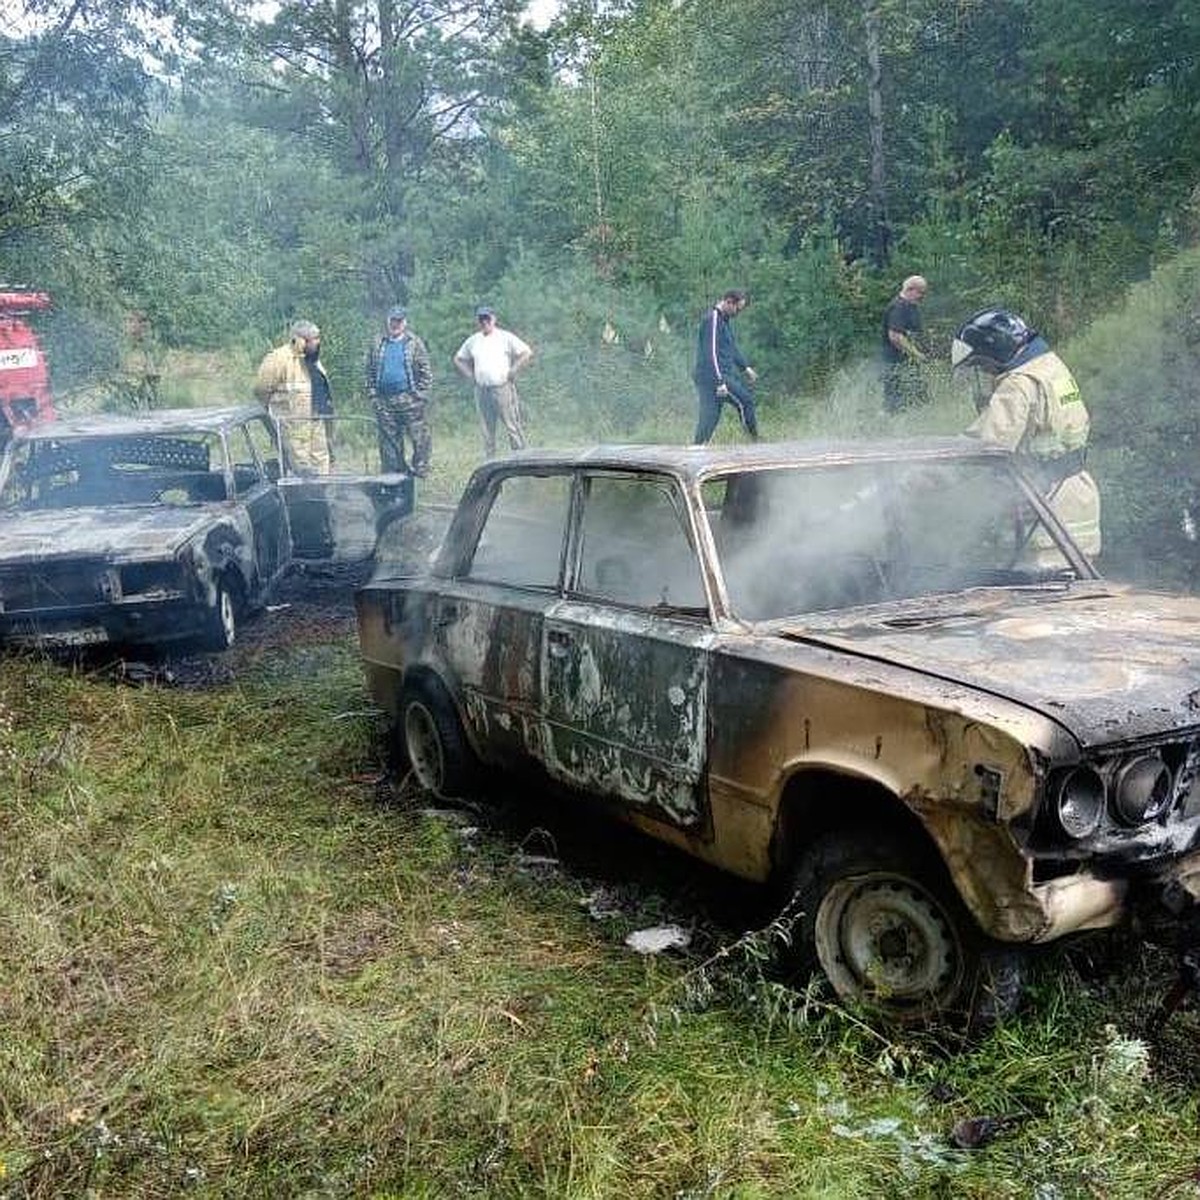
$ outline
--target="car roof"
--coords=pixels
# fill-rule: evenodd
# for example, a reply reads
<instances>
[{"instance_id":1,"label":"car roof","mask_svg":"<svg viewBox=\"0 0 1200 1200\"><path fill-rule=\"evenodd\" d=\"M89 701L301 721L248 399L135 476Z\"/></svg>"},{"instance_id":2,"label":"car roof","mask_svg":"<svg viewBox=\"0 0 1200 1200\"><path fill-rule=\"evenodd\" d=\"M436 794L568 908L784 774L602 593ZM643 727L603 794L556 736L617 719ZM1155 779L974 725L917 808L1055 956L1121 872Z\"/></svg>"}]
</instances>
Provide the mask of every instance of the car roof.
<instances>
[{"instance_id":1,"label":"car roof","mask_svg":"<svg viewBox=\"0 0 1200 1200\"><path fill-rule=\"evenodd\" d=\"M515 469L595 467L613 469L660 471L696 479L733 471L878 461L1010 457L1010 451L972 437L958 436L855 440L767 441L727 446L629 444L625 445L602 445L581 449L550 449L522 450L479 467L478 472L489 473Z\"/></svg>"},{"instance_id":2,"label":"car roof","mask_svg":"<svg viewBox=\"0 0 1200 1200\"><path fill-rule=\"evenodd\" d=\"M265 410L256 405L220 407L164 409L146 413L124 414L94 413L60 416L52 421L40 422L30 427L15 431L13 439L28 440L51 439L59 441L100 436L127 436L179 432L216 432L255 416L265 416Z\"/></svg>"}]
</instances>

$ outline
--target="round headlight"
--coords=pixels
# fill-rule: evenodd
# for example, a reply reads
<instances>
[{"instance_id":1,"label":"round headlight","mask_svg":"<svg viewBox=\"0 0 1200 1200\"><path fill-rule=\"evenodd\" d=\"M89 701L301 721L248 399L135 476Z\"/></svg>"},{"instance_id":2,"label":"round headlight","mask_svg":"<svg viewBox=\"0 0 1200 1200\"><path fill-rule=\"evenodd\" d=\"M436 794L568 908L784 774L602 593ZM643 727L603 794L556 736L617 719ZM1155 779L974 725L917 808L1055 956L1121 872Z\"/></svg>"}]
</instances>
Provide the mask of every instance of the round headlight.
<instances>
[{"instance_id":1,"label":"round headlight","mask_svg":"<svg viewBox=\"0 0 1200 1200\"><path fill-rule=\"evenodd\" d=\"M1103 816L1105 807L1105 790L1103 778L1091 767L1081 766L1070 771L1062 780L1059 786L1056 801L1056 814L1062 830L1072 839L1080 839L1088 836L1096 830Z\"/></svg>"},{"instance_id":2,"label":"round headlight","mask_svg":"<svg viewBox=\"0 0 1200 1200\"><path fill-rule=\"evenodd\" d=\"M1127 760L1118 770L1114 780L1113 800L1115 815L1126 825L1137 825L1156 820L1170 802L1172 791L1172 773L1161 759L1152 754Z\"/></svg>"}]
</instances>

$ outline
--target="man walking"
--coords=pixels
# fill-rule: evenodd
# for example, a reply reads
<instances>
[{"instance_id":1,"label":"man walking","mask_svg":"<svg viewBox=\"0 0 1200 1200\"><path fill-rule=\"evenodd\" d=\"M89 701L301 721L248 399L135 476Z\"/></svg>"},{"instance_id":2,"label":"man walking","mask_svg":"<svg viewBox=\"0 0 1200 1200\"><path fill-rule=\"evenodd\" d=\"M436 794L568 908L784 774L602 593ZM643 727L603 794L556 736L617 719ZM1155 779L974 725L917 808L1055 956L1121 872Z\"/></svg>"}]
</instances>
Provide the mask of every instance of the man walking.
<instances>
[{"instance_id":1,"label":"man walking","mask_svg":"<svg viewBox=\"0 0 1200 1200\"><path fill-rule=\"evenodd\" d=\"M885 309L882 326L884 409L891 414L910 406L927 402L929 398L926 382L919 365L928 359L920 344L923 327L919 305L927 293L928 285L924 276L912 275L904 280L899 293Z\"/></svg>"},{"instance_id":2,"label":"man walking","mask_svg":"<svg viewBox=\"0 0 1200 1200\"><path fill-rule=\"evenodd\" d=\"M330 385L320 358L321 335L318 326L307 320L297 320L291 327L289 341L269 352L259 366L253 392L279 425L296 467L300 472L329 474L332 463L328 426L334 415Z\"/></svg>"},{"instance_id":3,"label":"man walking","mask_svg":"<svg viewBox=\"0 0 1200 1200\"><path fill-rule=\"evenodd\" d=\"M706 444L714 434L723 403L730 403L737 411L742 425L751 439L759 438L754 396L740 376L752 385L758 377L737 346L730 322L745 309L750 299L744 290L730 289L702 318L698 331L696 359L693 374L699 401L698 420L693 440L695 444Z\"/></svg>"},{"instance_id":4,"label":"man walking","mask_svg":"<svg viewBox=\"0 0 1200 1200\"><path fill-rule=\"evenodd\" d=\"M366 385L377 420L381 468L385 473L406 472L409 468L405 452L405 434L412 444L411 474L423 478L429 473L432 450L432 439L427 417L432 374L427 348L422 340L408 329L406 308L396 305L388 313L386 334L373 345L366 364Z\"/></svg>"},{"instance_id":5,"label":"man walking","mask_svg":"<svg viewBox=\"0 0 1200 1200\"><path fill-rule=\"evenodd\" d=\"M497 325L495 310L485 305L475 310L479 330L466 339L454 357L454 364L459 373L474 383L476 405L480 414L486 458L494 457L496 450L496 428L498 419L503 426L512 449L522 449L526 443L522 425L519 398L514 381L516 375L532 358L532 348L515 334Z\"/></svg>"}]
</instances>

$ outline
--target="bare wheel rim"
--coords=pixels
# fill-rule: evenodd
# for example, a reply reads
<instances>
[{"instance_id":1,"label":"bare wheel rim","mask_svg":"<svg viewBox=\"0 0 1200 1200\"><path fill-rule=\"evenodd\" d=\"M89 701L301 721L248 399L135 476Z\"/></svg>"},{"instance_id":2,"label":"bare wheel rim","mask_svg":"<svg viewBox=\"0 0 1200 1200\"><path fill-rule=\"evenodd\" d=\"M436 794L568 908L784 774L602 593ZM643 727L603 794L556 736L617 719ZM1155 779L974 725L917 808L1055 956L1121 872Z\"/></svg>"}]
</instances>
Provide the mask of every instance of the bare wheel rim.
<instances>
[{"instance_id":1,"label":"bare wheel rim","mask_svg":"<svg viewBox=\"0 0 1200 1200\"><path fill-rule=\"evenodd\" d=\"M444 751L434 716L424 702L414 700L408 704L405 711L404 726L405 737L410 761L419 782L429 791L440 792L444 781Z\"/></svg>"},{"instance_id":2,"label":"bare wheel rim","mask_svg":"<svg viewBox=\"0 0 1200 1200\"><path fill-rule=\"evenodd\" d=\"M226 587L221 587L218 592L217 602L218 608L217 616L226 646L232 646L236 638L236 612L232 592Z\"/></svg>"},{"instance_id":3,"label":"bare wheel rim","mask_svg":"<svg viewBox=\"0 0 1200 1200\"><path fill-rule=\"evenodd\" d=\"M933 894L907 878L887 873L873 873L840 880L828 889L820 904L815 923L816 950L822 966L838 994L845 999L872 1000L902 1009L932 1009L949 1005L960 988L965 961L955 926Z\"/></svg>"}]
</instances>

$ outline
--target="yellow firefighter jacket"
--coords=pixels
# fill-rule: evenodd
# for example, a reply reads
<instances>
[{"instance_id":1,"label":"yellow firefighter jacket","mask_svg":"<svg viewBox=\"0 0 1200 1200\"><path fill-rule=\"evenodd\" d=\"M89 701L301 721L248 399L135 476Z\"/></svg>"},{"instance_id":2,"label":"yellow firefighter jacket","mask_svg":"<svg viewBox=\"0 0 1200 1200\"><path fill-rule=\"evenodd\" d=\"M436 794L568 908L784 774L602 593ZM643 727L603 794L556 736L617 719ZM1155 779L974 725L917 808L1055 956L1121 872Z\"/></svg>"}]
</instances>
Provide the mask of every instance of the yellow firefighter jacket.
<instances>
[{"instance_id":1,"label":"yellow firefighter jacket","mask_svg":"<svg viewBox=\"0 0 1200 1200\"><path fill-rule=\"evenodd\" d=\"M1049 471L1046 495L1052 509L1086 555L1094 558L1101 550L1099 491L1090 473L1082 469L1082 452L1088 440L1089 416L1072 373L1056 354L1049 350L998 376L989 402L966 432L982 439L1005 446L1043 473ZM1054 465L1061 459L1065 470L1056 476Z\"/></svg>"},{"instance_id":2,"label":"yellow firefighter jacket","mask_svg":"<svg viewBox=\"0 0 1200 1200\"><path fill-rule=\"evenodd\" d=\"M294 339L268 353L260 363L253 392L280 425L296 467L305 472L330 473L331 461L326 422L313 412L311 381L303 353L304 339ZM315 368L325 375L324 366L317 362Z\"/></svg>"}]
</instances>

